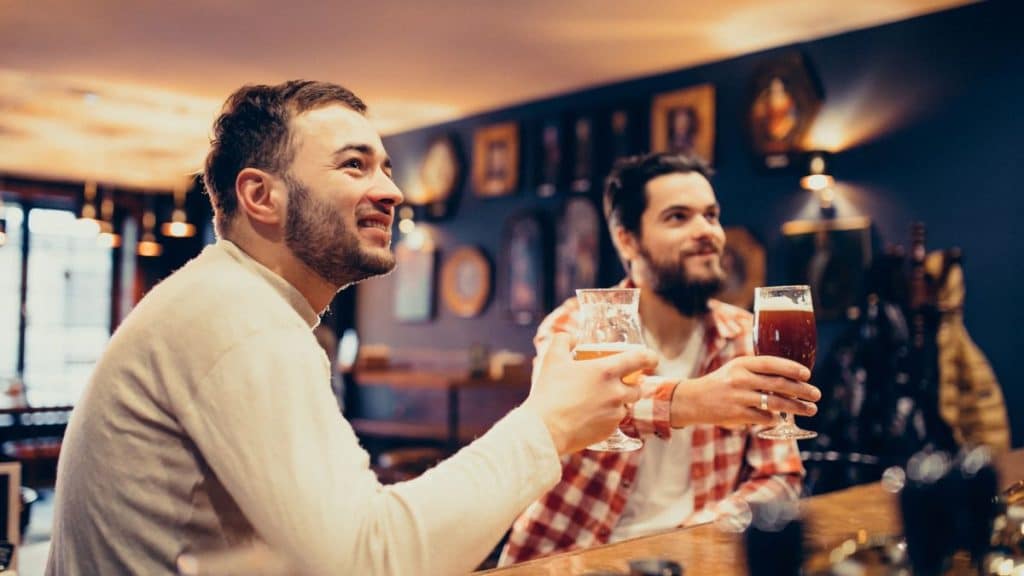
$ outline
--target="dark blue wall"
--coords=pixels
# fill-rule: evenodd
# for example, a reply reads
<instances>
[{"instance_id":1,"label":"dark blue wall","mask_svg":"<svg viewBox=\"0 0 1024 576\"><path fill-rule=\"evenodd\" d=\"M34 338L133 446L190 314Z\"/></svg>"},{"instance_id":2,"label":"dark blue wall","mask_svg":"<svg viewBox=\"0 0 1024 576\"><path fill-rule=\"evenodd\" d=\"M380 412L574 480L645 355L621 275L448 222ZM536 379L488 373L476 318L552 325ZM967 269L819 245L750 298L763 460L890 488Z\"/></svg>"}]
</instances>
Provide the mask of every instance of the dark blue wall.
<instances>
[{"instance_id":1,"label":"dark blue wall","mask_svg":"<svg viewBox=\"0 0 1024 576\"><path fill-rule=\"evenodd\" d=\"M927 223L929 248L963 247L967 283L966 325L992 363L1005 392L1017 447L1024 442L1024 371L1014 357L1022 342L1021 268L1022 234L1024 155L1024 43L1020 32L1021 2L986 2L898 23L789 46L672 73L604 86L389 137L385 143L397 163L396 180L409 182L431 137L453 132L468 149L475 128L501 120L517 120L526 129L539 118L557 114L600 113L622 105L635 105L645 125L651 95L706 82L714 83L717 94L716 186L726 225L746 225L768 248L769 282L782 282L781 222L816 215L810 195L799 188L795 171L772 173L759 169L748 147L743 119L751 77L762 60L797 50L803 53L820 79L826 98L817 122L836 127L841 140L849 140L833 158L829 166L839 183L838 216L863 215L872 218L880 244L908 244L911 222ZM391 277L366 282L358 288L357 322L363 341L401 347L463 348L477 342L528 352L534 326L518 327L504 315L500 290L482 316L471 320L457 318L439 305L432 323L400 324L393 319ZM441 255L465 243L481 246L495 260L499 259L502 225L511 214L538 209L553 223L568 192L543 200L525 187L517 196L484 200L474 197L467 183L452 218L430 225ZM606 242L602 274L609 283L621 272Z\"/></svg>"}]
</instances>

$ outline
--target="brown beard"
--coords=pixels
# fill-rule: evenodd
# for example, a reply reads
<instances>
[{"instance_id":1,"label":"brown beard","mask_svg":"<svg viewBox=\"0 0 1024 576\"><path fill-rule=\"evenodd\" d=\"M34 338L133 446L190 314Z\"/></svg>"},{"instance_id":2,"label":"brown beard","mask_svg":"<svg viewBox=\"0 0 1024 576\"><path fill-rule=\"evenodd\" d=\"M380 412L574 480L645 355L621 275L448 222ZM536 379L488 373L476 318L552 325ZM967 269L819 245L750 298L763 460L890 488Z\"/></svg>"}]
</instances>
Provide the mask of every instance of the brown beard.
<instances>
[{"instance_id":1,"label":"brown beard","mask_svg":"<svg viewBox=\"0 0 1024 576\"><path fill-rule=\"evenodd\" d=\"M692 279L688 277L684 260L688 253L681 253L676 261L664 263L656 260L645 246L641 245L638 253L645 262L650 273L649 281L651 290L674 307L684 316L693 317L705 314L709 311L708 300L721 290L724 280L722 273L705 280Z\"/></svg>"},{"instance_id":2,"label":"brown beard","mask_svg":"<svg viewBox=\"0 0 1024 576\"><path fill-rule=\"evenodd\" d=\"M360 240L355 231L346 226L344 217L334 205L313 197L308 188L290 174L285 174L284 181L289 191L289 205L286 217L285 238L286 245L300 261L329 283L340 288L370 277L390 272L395 267L395 258L390 251L386 256L369 253L362 248Z\"/></svg>"}]
</instances>

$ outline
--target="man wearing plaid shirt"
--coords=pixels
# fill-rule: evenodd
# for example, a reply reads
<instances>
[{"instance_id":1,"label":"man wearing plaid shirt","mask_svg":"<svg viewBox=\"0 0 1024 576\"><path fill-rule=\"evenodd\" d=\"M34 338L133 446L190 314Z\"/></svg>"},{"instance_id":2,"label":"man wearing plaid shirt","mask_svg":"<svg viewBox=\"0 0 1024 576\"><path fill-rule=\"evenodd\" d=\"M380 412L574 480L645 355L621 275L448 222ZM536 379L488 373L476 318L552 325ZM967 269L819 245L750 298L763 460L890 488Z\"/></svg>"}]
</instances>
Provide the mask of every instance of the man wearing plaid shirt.
<instances>
[{"instance_id":1,"label":"man wearing plaid shirt","mask_svg":"<svg viewBox=\"0 0 1024 576\"><path fill-rule=\"evenodd\" d=\"M641 288L640 313L646 343L661 357L656 374L667 378L651 379L621 427L628 434L644 439L644 447L634 452L598 452L586 450L564 457L561 482L527 509L514 523L499 563L505 565L548 554L607 543L671 528L709 522L721 516L749 517L747 502L798 498L804 470L794 441L758 439L754 427L773 423L776 411L813 416L820 391L806 382L811 374L804 366L782 358L753 356L751 313L710 298L722 284L721 255L725 241L717 200L709 181L710 169L696 157L674 154L653 154L619 160L606 183L603 206L611 236L628 275L620 286ZM543 357L554 333L577 331L579 306L573 297L542 321L535 339L539 359Z\"/></svg>"}]
</instances>

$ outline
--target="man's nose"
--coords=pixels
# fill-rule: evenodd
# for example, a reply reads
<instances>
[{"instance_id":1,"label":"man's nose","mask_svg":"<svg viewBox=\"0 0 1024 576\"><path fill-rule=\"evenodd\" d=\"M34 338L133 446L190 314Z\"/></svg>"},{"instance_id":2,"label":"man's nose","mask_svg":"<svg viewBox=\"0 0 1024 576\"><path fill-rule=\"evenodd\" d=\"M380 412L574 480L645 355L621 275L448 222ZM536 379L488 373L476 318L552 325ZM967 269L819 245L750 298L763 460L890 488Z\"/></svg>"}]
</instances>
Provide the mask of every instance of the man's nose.
<instances>
[{"instance_id":1,"label":"man's nose","mask_svg":"<svg viewBox=\"0 0 1024 576\"><path fill-rule=\"evenodd\" d=\"M374 202L391 206L395 206L404 202L404 196L401 191L391 177L379 171L369 195L370 199Z\"/></svg>"}]
</instances>

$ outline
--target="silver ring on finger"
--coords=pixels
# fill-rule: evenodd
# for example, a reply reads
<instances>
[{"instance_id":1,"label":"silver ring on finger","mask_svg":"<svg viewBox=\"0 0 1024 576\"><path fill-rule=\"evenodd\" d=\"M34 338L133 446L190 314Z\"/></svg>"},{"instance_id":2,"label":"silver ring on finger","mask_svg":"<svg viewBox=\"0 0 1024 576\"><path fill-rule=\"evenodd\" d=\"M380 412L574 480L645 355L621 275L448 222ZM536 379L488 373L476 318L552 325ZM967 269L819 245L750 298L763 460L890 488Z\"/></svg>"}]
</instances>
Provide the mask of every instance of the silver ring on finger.
<instances>
[{"instance_id":1,"label":"silver ring on finger","mask_svg":"<svg viewBox=\"0 0 1024 576\"><path fill-rule=\"evenodd\" d=\"M765 392L760 392L760 409L764 411L768 411L768 394Z\"/></svg>"}]
</instances>

